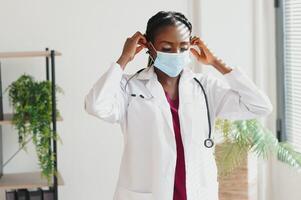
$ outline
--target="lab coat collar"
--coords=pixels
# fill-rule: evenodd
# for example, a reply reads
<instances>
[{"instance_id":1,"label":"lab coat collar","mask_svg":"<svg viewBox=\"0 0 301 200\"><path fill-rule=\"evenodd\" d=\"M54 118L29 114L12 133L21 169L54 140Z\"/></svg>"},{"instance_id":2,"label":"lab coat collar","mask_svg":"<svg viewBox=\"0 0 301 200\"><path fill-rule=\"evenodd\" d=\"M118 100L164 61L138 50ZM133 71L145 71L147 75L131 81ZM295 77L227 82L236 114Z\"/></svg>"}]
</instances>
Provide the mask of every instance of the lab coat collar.
<instances>
[{"instance_id":1,"label":"lab coat collar","mask_svg":"<svg viewBox=\"0 0 301 200\"><path fill-rule=\"evenodd\" d=\"M158 80L157 74L156 74L154 69L154 65L151 66L143 70L137 75L137 79L142 80L149 80L146 84L147 89L149 90L154 97L162 103L163 99L164 103L168 103L165 97L164 91L162 86L161 85ZM179 90L180 104L191 103L193 99L192 96L192 90L195 80L192 79L195 77L195 73L187 66L185 67L184 67L180 74L179 85Z\"/></svg>"}]
</instances>

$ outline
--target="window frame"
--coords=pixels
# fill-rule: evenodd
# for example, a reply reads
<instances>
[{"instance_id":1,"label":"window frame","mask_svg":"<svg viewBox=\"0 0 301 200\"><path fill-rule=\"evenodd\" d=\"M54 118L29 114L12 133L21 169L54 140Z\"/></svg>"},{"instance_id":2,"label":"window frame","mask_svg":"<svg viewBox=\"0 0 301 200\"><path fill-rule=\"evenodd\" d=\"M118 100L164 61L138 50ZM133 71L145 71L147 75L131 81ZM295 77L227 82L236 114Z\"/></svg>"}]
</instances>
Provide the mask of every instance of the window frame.
<instances>
[{"instance_id":1,"label":"window frame","mask_svg":"<svg viewBox=\"0 0 301 200\"><path fill-rule=\"evenodd\" d=\"M287 141L287 138L285 132L284 133L285 127L285 97L284 99L285 91L284 69L285 65L284 64L284 28L283 24L284 20L283 13L284 15L283 8L283 0L274 0L275 4L275 19L276 47L276 74L277 96L277 115L276 128L277 138L280 142Z\"/></svg>"},{"instance_id":2,"label":"window frame","mask_svg":"<svg viewBox=\"0 0 301 200\"><path fill-rule=\"evenodd\" d=\"M276 128L277 138L279 142L288 142L291 144L288 139L288 135L286 131L286 120L285 113L286 109L285 94L286 94L285 87L286 86L285 79L285 45L284 40L285 30L284 3L285 0L274 0L275 4L275 16L276 46L276 68L277 100L277 115Z\"/></svg>"}]
</instances>

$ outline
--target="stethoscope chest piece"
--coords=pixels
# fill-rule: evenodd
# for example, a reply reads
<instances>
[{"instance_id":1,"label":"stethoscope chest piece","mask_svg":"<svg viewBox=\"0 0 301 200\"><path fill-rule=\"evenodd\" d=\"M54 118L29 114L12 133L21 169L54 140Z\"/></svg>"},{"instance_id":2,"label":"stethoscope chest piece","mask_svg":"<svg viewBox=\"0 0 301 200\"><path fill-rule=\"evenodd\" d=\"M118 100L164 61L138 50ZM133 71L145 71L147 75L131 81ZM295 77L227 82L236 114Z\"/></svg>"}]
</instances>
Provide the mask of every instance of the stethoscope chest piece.
<instances>
[{"instance_id":1,"label":"stethoscope chest piece","mask_svg":"<svg viewBox=\"0 0 301 200\"><path fill-rule=\"evenodd\" d=\"M204 143L205 147L209 148L213 147L214 143L212 139L210 138L208 138L204 140Z\"/></svg>"}]
</instances>

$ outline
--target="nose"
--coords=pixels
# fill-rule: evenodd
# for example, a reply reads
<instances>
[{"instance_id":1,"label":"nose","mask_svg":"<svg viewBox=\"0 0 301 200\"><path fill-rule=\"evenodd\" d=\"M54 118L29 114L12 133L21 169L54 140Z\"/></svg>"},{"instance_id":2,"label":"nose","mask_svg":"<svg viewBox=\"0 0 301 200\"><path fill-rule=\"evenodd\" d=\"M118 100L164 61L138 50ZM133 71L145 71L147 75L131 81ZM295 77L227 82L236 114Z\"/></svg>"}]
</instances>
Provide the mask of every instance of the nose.
<instances>
[{"instance_id":1,"label":"nose","mask_svg":"<svg viewBox=\"0 0 301 200\"><path fill-rule=\"evenodd\" d=\"M172 49L172 53L180 53L181 51L181 47L175 47Z\"/></svg>"}]
</instances>

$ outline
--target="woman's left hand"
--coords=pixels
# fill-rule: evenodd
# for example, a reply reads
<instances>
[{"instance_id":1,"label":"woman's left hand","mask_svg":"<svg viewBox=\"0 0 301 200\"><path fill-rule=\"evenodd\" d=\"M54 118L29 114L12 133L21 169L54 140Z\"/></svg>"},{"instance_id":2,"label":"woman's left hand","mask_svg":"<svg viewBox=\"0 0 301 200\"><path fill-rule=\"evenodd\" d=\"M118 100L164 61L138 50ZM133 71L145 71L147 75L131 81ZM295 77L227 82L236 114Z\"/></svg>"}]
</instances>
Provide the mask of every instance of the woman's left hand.
<instances>
[{"instance_id":1,"label":"woman's left hand","mask_svg":"<svg viewBox=\"0 0 301 200\"><path fill-rule=\"evenodd\" d=\"M217 57L210 51L202 40L199 37L193 36L190 42L191 45L195 45L199 48L200 52L200 53L195 49L194 48L190 48L190 50L194 56L195 56L197 60L203 63L203 64L210 65L214 64L214 63L217 59Z\"/></svg>"}]
</instances>

